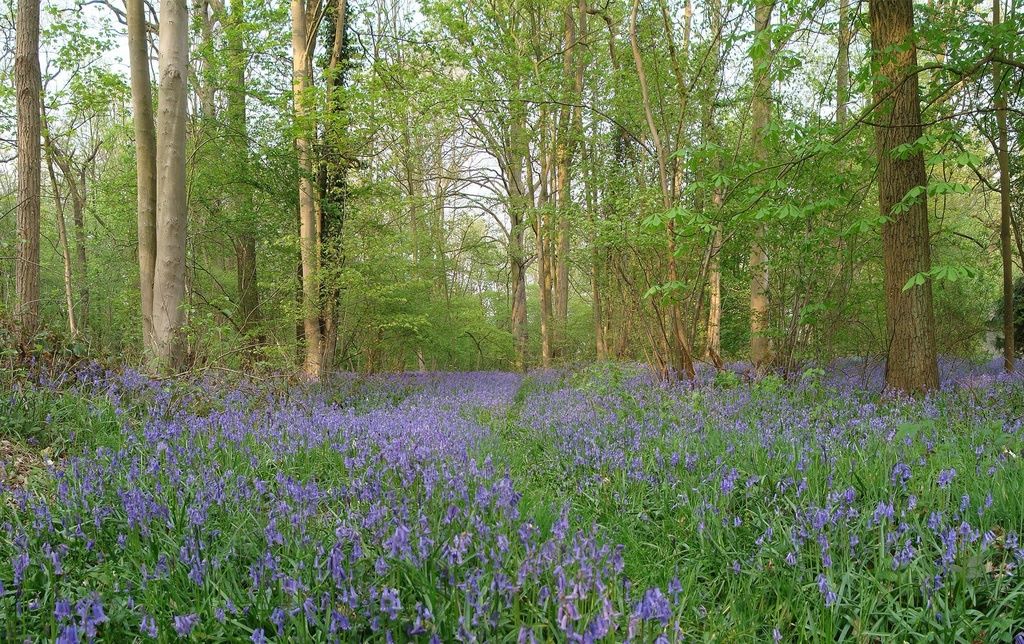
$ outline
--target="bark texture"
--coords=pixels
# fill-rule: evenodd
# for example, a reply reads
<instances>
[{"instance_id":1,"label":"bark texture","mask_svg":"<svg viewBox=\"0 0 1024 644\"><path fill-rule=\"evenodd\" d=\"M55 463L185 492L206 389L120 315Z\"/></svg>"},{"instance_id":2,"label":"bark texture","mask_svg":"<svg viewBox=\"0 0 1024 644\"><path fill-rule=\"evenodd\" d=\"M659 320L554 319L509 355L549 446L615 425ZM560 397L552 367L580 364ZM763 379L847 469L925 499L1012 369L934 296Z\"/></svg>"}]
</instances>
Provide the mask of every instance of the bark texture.
<instances>
[{"instance_id":1,"label":"bark texture","mask_svg":"<svg viewBox=\"0 0 1024 644\"><path fill-rule=\"evenodd\" d=\"M41 105L40 100L41 88L39 54L39 26L40 4L39 0L19 0L17 8L14 70L16 95L17 129L17 250L15 267L16 299L15 315L20 331L22 343L27 344L38 329L40 305L40 222L41 196Z\"/></svg>"},{"instance_id":2,"label":"bark texture","mask_svg":"<svg viewBox=\"0 0 1024 644\"><path fill-rule=\"evenodd\" d=\"M308 27L305 0L292 0L290 6L292 26L293 70L293 107L296 124L295 146L299 171L299 217L300 251L302 274L302 312L304 343L303 369L308 378L319 378L321 369L321 335L319 311L319 288L318 283L320 247L318 217L314 192L312 152L306 120L308 113L307 105L311 74L311 57L313 40Z\"/></svg>"},{"instance_id":3,"label":"bark texture","mask_svg":"<svg viewBox=\"0 0 1024 644\"><path fill-rule=\"evenodd\" d=\"M165 369L179 369L185 364L186 352L183 330L186 320L185 304L187 215L185 146L186 142L189 14L186 0L163 0L160 11L159 98L156 163L157 167L156 250L153 302L153 352L159 366Z\"/></svg>"},{"instance_id":4,"label":"bark texture","mask_svg":"<svg viewBox=\"0 0 1024 644\"><path fill-rule=\"evenodd\" d=\"M917 56L913 38L913 0L872 0L870 4L871 54L874 71L874 97L877 104L875 135L879 166L878 173L880 213L888 219L882 230L884 259L888 347L885 385L889 388L915 394L938 387L938 375L932 289L930 280L908 289L903 288L913 276L930 271L930 246L927 201L924 195L909 203L901 203L912 189L928 185L923 155L920 151L908 155L893 155L897 147L915 142L922 135L917 67Z\"/></svg>"},{"instance_id":5,"label":"bark texture","mask_svg":"<svg viewBox=\"0 0 1024 644\"><path fill-rule=\"evenodd\" d=\"M154 333L153 320L153 296L156 254L156 141L149 62L149 50L146 32L146 20L143 0L126 0L128 31L128 40L136 156L138 256L139 263L143 345L145 354L152 355Z\"/></svg>"},{"instance_id":6,"label":"bark texture","mask_svg":"<svg viewBox=\"0 0 1024 644\"><path fill-rule=\"evenodd\" d=\"M769 297L769 282L768 259L764 249L764 226L759 224L755 231L750 253L749 266L751 275L750 294L750 356L752 365L757 369L763 369L770 361L770 343L768 335ZM771 109L770 52L757 56L752 56L754 87L752 106L752 143L754 159L763 163L766 158L765 135L769 124ZM755 7L755 38L767 41L767 31L770 25L773 3L761 1ZM769 45L765 45L766 53Z\"/></svg>"},{"instance_id":7,"label":"bark texture","mask_svg":"<svg viewBox=\"0 0 1024 644\"><path fill-rule=\"evenodd\" d=\"M1004 339L1003 354L1004 370L1013 373L1015 366L1015 318L1013 268L1013 255L1011 243L1011 174L1008 147L1007 106L1003 85L1002 66L995 62L993 69L993 81L997 127L997 153L1000 177L1000 198L1001 206L1000 229L1000 249L1002 268L1002 289L1003 293L1002 308L1003 335ZM993 0L993 26L998 26L1001 22L1001 11L1000 0Z\"/></svg>"}]
</instances>

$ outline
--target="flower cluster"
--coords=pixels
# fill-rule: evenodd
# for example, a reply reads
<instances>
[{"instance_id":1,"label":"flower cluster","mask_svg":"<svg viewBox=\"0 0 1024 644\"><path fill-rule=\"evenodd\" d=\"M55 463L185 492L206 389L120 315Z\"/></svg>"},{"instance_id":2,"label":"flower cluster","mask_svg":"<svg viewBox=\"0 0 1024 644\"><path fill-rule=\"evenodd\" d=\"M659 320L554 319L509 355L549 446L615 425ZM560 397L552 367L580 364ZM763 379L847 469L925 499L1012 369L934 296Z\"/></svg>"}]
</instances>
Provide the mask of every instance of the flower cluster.
<instances>
[{"instance_id":1,"label":"flower cluster","mask_svg":"<svg viewBox=\"0 0 1024 644\"><path fill-rule=\"evenodd\" d=\"M708 632L729 639L801 639L818 632L826 639L864 627L863 637L908 636L907 627L1011 639L1012 617L1024 613L1021 479L1019 462L1024 395L1019 379L979 376L922 400L884 397L834 373L824 381L719 383L705 373L697 382L665 386L639 371L517 374L413 374L288 387L220 382L162 384L130 372L114 374L92 368L65 382L37 384L89 401L90 436L79 436L80 450L35 487L3 490L0 511L0 630L7 640L34 634L66 641L196 638L353 641L678 641Z\"/></svg>"}]
</instances>

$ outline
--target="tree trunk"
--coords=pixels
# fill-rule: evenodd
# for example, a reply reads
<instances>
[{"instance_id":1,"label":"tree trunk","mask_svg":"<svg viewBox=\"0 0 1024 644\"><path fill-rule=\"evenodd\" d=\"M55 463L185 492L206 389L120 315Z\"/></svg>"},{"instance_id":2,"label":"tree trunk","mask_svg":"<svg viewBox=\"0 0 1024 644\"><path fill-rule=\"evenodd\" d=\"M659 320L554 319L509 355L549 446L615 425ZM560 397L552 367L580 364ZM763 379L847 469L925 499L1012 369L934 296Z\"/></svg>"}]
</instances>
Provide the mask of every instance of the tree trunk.
<instances>
[{"instance_id":1,"label":"tree trunk","mask_svg":"<svg viewBox=\"0 0 1024 644\"><path fill-rule=\"evenodd\" d=\"M599 236L597 204L598 199L596 182L594 176L595 172L592 164L588 164L588 169L584 176L585 183L584 192L586 199L586 208L590 218L590 243L592 306L593 327L596 359L601 362L608 359L607 341L604 327L604 308L602 294L601 252L599 246ZM593 127L593 137L597 137L596 122Z\"/></svg>"},{"instance_id":2,"label":"tree trunk","mask_svg":"<svg viewBox=\"0 0 1024 644\"><path fill-rule=\"evenodd\" d=\"M934 312L931 281L903 290L913 276L930 271L930 243L928 225L927 199L923 194L902 212L894 212L894 208L912 189L925 187L927 183L923 154L919 151L897 158L893 152L899 146L911 146L922 134L918 88L917 57L913 37L913 0L871 0L870 11L872 65L874 69L874 98L879 107L876 117L875 136L878 159L879 202L881 215L887 218L882 230L884 258L888 346L886 387L906 392L919 392L935 389L938 385Z\"/></svg>"},{"instance_id":3,"label":"tree trunk","mask_svg":"<svg viewBox=\"0 0 1024 644\"><path fill-rule=\"evenodd\" d=\"M756 228L750 254L749 265L751 274L750 295L750 324L751 338L750 342L751 364L758 370L763 369L770 360L770 342L767 334L769 309L768 289L769 285L768 259L764 249L764 226L759 224ZM765 135L769 124L771 109L770 52L760 56L752 55L753 73L753 97L751 106L753 155L756 161L763 163L766 157ZM755 7L755 39L767 40L767 34L770 24L773 3L761 1Z\"/></svg>"},{"instance_id":4,"label":"tree trunk","mask_svg":"<svg viewBox=\"0 0 1024 644\"><path fill-rule=\"evenodd\" d=\"M27 345L38 329L40 304L40 236L41 182L41 148L40 144L41 124L41 85L39 55L39 24L40 4L39 0L18 0L16 23L16 41L14 67L17 121L17 246L15 276L17 302L15 313L23 345Z\"/></svg>"},{"instance_id":5,"label":"tree trunk","mask_svg":"<svg viewBox=\"0 0 1024 644\"><path fill-rule=\"evenodd\" d=\"M550 368L553 355L553 344L552 340L553 330L553 265L552 259L553 245L550 240L549 225L550 217L547 211L551 200L550 190L552 166L548 146L548 126L546 109L543 105L540 112L540 161L539 194L535 204L536 220L535 236L536 236L540 314L541 356L541 367Z\"/></svg>"},{"instance_id":6,"label":"tree trunk","mask_svg":"<svg viewBox=\"0 0 1024 644\"><path fill-rule=\"evenodd\" d=\"M76 318L73 291L73 279L71 251L67 233L65 210L65 201L62 197L60 186L54 168L53 156L54 152L49 140L48 127L45 135L47 168L52 187L59 241L62 254L65 302L67 314L69 332L73 336L77 336L79 331Z\"/></svg>"},{"instance_id":7,"label":"tree trunk","mask_svg":"<svg viewBox=\"0 0 1024 644\"><path fill-rule=\"evenodd\" d=\"M343 138L347 133L344 123L339 125L338 118L344 107L341 96L337 89L343 86L349 63L347 0L336 0L334 15L334 28L330 43L331 54L325 76L326 107L323 128L321 197L322 201L321 249L322 261L331 263L336 267L342 266L345 260L343 236L348 196L348 161L339 146L344 144ZM323 292L324 300L321 316L321 371L326 374L333 370L338 343L341 285L335 281L327 285Z\"/></svg>"},{"instance_id":8,"label":"tree trunk","mask_svg":"<svg viewBox=\"0 0 1024 644\"><path fill-rule=\"evenodd\" d=\"M1015 317L1013 271L1013 256L1011 244L1011 174L1008 149L1007 106L1004 91L1001 64L993 63L993 81L997 127L998 160L1000 176L1000 196L1001 206L1000 229L1000 251L1002 267L1003 305L1002 315L1004 340L1003 353L1004 370L1013 373L1015 366ZM993 0L993 27L997 27L1001 21L1001 0Z\"/></svg>"},{"instance_id":9,"label":"tree trunk","mask_svg":"<svg viewBox=\"0 0 1024 644\"><path fill-rule=\"evenodd\" d=\"M160 366L166 369L179 369L185 364L186 348L182 331L186 321L185 299L187 214L186 177L186 142L189 15L186 0L163 0L160 10L160 47L159 60L160 76L156 163L157 167L156 254L153 301L153 352Z\"/></svg>"},{"instance_id":10,"label":"tree trunk","mask_svg":"<svg viewBox=\"0 0 1024 644\"><path fill-rule=\"evenodd\" d=\"M78 312L78 320L81 329L87 329L91 302L87 262L86 237L84 217L87 183L87 179L84 167L79 174L79 184L76 185L73 175L67 177L70 190L74 231L79 291Z\"/></svg>"},{"instance_id":11,"label":"tree trunk","mask_svg":"<svg viewBox=\"0 0 1024 644\"><path fill-rule=\"evenodd\" d=\"M576 24L571 11L566 9L564 17L563 81L569 91L559 110L556 153L557 235L557 250L555 254L554 297L554 314L560 335L564 329L567 318L569 285L567 256L569 252L569 217L571 210L571 168L578 134L575 130L579 87L576 80L575 48L577 43ZM581 13L581 19L585 24L586 14Z\"/></svg>"},{"instance_id":12,"label":"tree trunk","mask_svg":"<svg viewBox=\"0 0 1024 644\"><path fill-rule=\"evenodd\" d=\"M525 253L525 219L528 203L528 194L525 184L524 170L527 146L524 137L525 108L520 104L513 108L509 136L510 146L508 150L507 173L506 181L508 188L510 226L508 236L508 257L510 265L511 297L511 328L515 353L514 365L517 370L525 371L528 364L528 343L526 277L527 267Z\"/></svg>"},{"instance_id":13,"label":"tree trunk","mask_svg":"<svg viewBox=\"0 0 1024 644\"><path fill-rule=\"evenodd\" d=\"M721 271L720 256L722 249L722 232L721 225L718 225L715 230L710 251L709 286L709 301L707 339L705 356L718 370L724 366L721 354L721 332L722 308ZM722 196L721 191L716 189L714 196L714 203L716 210L721 209Z\"/></svg>"},{"instance_id":14,"label":"tree trunk","mask_svg":"<svg viewBox=\"0 0 1024 644\"><path fill-rule=\"evenodd\" d=\"M69 199L72 207L72 215L75 228L77 270L79 286L79 300L76 307L80 330L87 326L90 296L87 277L86 250L86 239L84 227L84 214L87 183L86 164L76 171L69 155L61 152L46 133L44 139L48 153L48 162L55 162L61 170L69 192L63 199L65 207ZM45 107L43 117L44 129L48 131L49 127L46 121Z\"/></svg>"},{"instance_id":15,"label":"tree trunk","mask_svg":"<svg viewBox=\"0 0 1024 644\"><path fill-rule=\"evenodd\" d=\"M259 328L260 310L257 271L256 236L250 231L253 227L249 220L253 206L252 191L248 183L250 162L248 144L246 65L249 59L244 35L246 17L244 0L232 0L230 9L229 22L227 29L229 84L226 109L228 133L246 181L242 182L240 189L236 189L232 198L234 215L242 223L234 241L238 298L238 329L247 341L261 346L265 340L261 332L253 333Z\"/></svg>"},{"instance_id":16,"label":"tree trunk","mask_svg":"<svg viewBox=\"0 0 1024 644\"><path fill-rule=\"evenodd\" d=\"M721 257L723 246L721 215L724 199L723 189L716 185L712 192L712 206L714 213L714 218L717 222L708 255L709 295L709 302L705 359L712 363L716 369L722 369L724 365L721 352L722 291L721 286ZM721 0L714 0L710 5L712 32L712 55L713 73L711 79L703 129L707 138L716 144L720 144L720 130L715 121L715 105L723 73L722 42L723 17ZM721 172L721 162L715 164L715 169Z\"/></svg>"},{"instance_id":17,"label":"tree trunk","mask_svg":"<svg viewBox=\"0 0 1024 644\"><path fill-rule=\"evenodd\" d=\"M143 346L145 354L151 357L153 352L154 324L153 317L154 283L156 255L156 135L153 114L152 90L150 77L149 50L146 32L146 20L143 0L126 0L128 36L136 159L138 259L139 259Z\"/></svg>"},{"instance_id":18,"label":"tree trunk","mask_svg":"<svg viewBox=\"0 0 1024 644\"><path fill-rule=\"evenodd\" d=\"M637 29L637 15L639 7L639 0L633 0L630 18L629 35L632 53L640 87L644 114L655 150L663 208L666 213L673 207L673 191L671 187L668 166L668 156L654 118L645 70L638 42ZM669 359L660 361L665 365L661 370L666 376L668 365L678 370L679 375L692 379L695 375L693 360L692 347L682 319L678 301L673 294L670 304L669 324L672 336L675 342L674 353ZM676 236L674 222L670 219L666 225L668 274L668 283L674 286L678 283L678 275L676 253ZM685 91L680 86L679 91Z\"/></svg>"},{"instance_id":19,"label":"tree trunk","mask_svg":"<svg viewBox=\"0 0 1024 644\"><path fill-rule=\"evenodd\" d=\"M849 19L849 0L839 0L838 25L838 52L836 78L836 122L841 128L847 122L850 80L849 76L850 70L849 52L852 36Z\"/></svg>"},{"instance_id":20,"label":"tree trunk","mask_svg":"<svg viewBox=\"0 0 1024 644\"><path fill-rule=\"evenodd\" d=\"M199 100L200 116L202 120L212 121L216 116L216 104L214 76L211 63L214 55L213 30L213 18L210 11L210 0L193 0L195 19L200 28L201 42L201 55L197 55L193 65L196 76L196 94ZM202 133L206 135L206 128L201 126Z\"/></svg>"},{"instance_id":21,"label":"tree trunk","mask_svg":"<svg viewBox=\"0 0 1024 644\"><path fill-rule=\"evenodd\" d=\"M304 0L291 0L293 63L293 96L296 125L295 145L300 176L299 183L300 248L302 271L302 311L305 346L304 351L304 371L309 378L319 378L321 369L321 335L320 331L318 274L319 270L319 229L313 183L313 168L308 124L304 122L307 117L307 95L310 83L311 52L309 46L310 36L307 23L306 9Z\"/></svg>"}]
</instances>

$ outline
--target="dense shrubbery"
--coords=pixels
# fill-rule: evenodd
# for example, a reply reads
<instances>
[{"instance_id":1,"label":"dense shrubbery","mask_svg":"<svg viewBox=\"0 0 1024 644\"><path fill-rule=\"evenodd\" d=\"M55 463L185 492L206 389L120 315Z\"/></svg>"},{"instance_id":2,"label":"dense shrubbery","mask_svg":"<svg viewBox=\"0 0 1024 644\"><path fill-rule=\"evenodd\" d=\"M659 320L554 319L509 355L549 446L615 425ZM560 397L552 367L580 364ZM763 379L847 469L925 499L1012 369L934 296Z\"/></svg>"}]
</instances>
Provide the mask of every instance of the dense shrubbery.
<instances>
[{"instance_id":1,"label":"dense shrubbery","mask_svg":"<svg viewBox=\"0 0 1024 644\"><path fill-rule=\"evenodd\" d=\"M1024 627L1024 586L1017 567L1024 561L1024 477L1021 472L1024 389L1019 378L947 364L945 389L925 400L882 398L876 392L877 367L812 369L792 381L703 375L696 384L659 385L638 369L602 366L575 373L421 375L340 379L328 385L290 387L215 382L159 383L134 375L82 370L74 378L25 386L8 394L4 409L29 409L25 427L46 428L56 419L36 418L44 407L60 410L60 426L32 436L50 441L77 428L67 460L22 487L5 488L0 516L0 634L10 641L32 636L125 641L135 638L501 641L694 639L711 634L728 641L882 639L931 633L938 641L1006 641Z\"/></svg>"}]
</instances>

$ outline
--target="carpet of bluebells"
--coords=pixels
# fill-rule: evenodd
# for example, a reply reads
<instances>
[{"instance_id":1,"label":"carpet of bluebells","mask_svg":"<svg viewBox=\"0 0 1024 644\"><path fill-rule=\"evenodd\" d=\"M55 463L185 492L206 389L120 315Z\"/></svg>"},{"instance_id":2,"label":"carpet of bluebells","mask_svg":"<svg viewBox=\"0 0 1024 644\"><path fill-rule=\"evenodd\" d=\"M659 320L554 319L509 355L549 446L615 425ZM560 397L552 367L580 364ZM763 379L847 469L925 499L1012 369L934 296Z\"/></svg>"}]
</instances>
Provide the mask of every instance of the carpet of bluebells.
<instances>
[{"instance_id":1,"label":"carpet of bluebells","mask_svg":"<svg viewBox=\"0 0 1024 644\"><path fill-rule=\"evenodd\" d=\"M0 639L7 641L321 641L602 642L912 640L981 642L1024 641L1024 468L1024 377L964 363L945 363L943 390L921 400L880 395L878 365L852 361L786 378L749 379L737 371L702 374L696 382L658 383L638 367L608 366L529 374L483 373L342 377L314 386L204 380L160 383L129 372L86 368L59 379L23 381L0 399L1 429L45 428L54 442L54 460L24 482L0 489Z\"/></svg>"}]
</instances>

